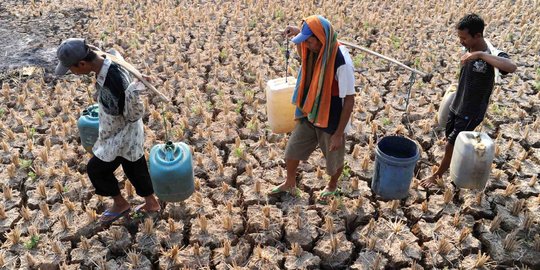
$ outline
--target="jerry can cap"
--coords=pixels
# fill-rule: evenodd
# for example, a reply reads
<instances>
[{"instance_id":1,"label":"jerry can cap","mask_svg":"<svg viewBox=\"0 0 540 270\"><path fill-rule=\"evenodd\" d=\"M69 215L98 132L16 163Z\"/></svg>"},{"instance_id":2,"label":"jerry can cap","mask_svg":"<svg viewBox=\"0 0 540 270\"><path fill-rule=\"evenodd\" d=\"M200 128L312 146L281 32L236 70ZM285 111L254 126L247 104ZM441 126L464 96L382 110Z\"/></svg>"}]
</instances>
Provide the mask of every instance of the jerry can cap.
<instances>
[{"instance_id":1,"label":"jerry can cap","mask_svg":"<svg viewBox=\"0 0 540 270\"><path fill-rule=\"evenodd\" d=\"M172 141L167 141L165 144L164 148L166 149L164 150L174 150L175 148L175 146Z\"/></svg>"}]
</instances>

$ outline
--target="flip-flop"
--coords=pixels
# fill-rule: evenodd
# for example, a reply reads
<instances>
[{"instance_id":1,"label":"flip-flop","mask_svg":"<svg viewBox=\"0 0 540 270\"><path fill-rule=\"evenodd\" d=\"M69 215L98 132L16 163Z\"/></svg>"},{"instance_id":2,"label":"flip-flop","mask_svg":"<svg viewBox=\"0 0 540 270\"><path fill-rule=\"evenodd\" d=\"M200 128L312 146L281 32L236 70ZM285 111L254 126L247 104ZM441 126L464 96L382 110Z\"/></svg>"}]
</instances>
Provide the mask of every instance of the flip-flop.
<instances>
[{"instance_id":1,"label":"flip-flop","mask_svg":"<svg viewBox=\"0 0 540 270\"><path fill-rule=\"evenodd\" d=\"M130 215L133 217L142 217L150 215L158 214L161 210L161 206L158 210L154 210L150 211L143 208L145 205L145 203L144 203L135 207L132 214Z\"/></svg>"},{"instance_id":2,"label":"flip-flop","mask_svg":"<svg viewBox=\"0 0 540 270\"><path fill-rule=\"evenodd\" d=\"M268 195L277 196L285 194L288 194L292 196L296 197L300 196L301 192L301 190L297 187L295 187L291 189L283 190L279 189L279 186L277 186L273 188L267 193Z\"/></svg>"},{"instance_id":3,"label":"flip-flop","mask_svg":"<svg viewBox=\"0 0 540 270\"><path fill-rule=\"evenodd\" d=\"M330 191L325 188L319 195L317 202L320 204L327 205L329 202L329 198L334 198L340 196L342 193L340 188L336 188L334 191Z\"/></svg>"},{"instance_id":4,"label":"flip-flop","mask_svg":"<svg viewBox=\"0 0 540 270\"><path fill-rule=\"evenodd\" d=\"M103 213L100 218L100 224L103 226L107 226L111 224L115 221L124 216L128 214L130 210L130 208L127 209L119 213L113 212L108 209L104 212ZM113 217L111 219L103 220L104 216L105 218L109 217Z\"/></svg>"}]
</instances>

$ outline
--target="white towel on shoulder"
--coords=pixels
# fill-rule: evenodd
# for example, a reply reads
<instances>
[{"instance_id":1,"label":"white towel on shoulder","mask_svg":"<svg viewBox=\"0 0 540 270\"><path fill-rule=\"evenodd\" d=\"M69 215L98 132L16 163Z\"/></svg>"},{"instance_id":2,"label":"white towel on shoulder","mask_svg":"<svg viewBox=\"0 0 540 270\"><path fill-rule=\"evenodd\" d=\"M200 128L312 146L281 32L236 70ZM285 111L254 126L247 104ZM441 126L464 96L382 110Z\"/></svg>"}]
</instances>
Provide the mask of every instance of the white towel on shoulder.
<instances>
[{"instance_id":1,"label":"white towel on shoulder","mask_svg":"<svg viewBox=\"0 0 540 270\"><path fill-rule=\"evenodd\" d=\"M487 39L484 39L487 45L491 55L498 56L502 51L494 47L491 42ZM495 83L499 83L501 80L501 76L500 72L498 68L494 67L495 77Z\"/></svg>"}]
</instances>

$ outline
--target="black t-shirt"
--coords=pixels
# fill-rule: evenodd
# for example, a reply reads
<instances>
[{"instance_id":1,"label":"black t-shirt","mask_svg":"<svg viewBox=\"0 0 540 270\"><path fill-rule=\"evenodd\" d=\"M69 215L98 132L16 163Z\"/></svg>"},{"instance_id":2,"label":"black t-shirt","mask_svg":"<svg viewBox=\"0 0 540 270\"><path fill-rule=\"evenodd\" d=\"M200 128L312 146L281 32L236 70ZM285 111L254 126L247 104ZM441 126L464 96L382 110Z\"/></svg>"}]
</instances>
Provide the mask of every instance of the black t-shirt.
<instances>
[{"instance_id":1,"label":"black t-shirt","mask_svg":"<svg viewBox=\"0 0 540 270\"><path fill-rule=\"evenodd\" d=\"M124 109L125 103L125 91L128 87L131 82L131 78L128 72L124 68L113 62L110 66L107 73L106 78L104 82L104 86L101 92L100 99L104 111L111 115L122 115Z\"/></svg>"},{"instance_id":2,"label":"black t-shirt","mask_svg":"<svg viewBox=\"0 0 540 270\"><path fill-rule=\"evenodd\" d=\"M483 118L487 110L489 102L489 99L493 89L495 76L494 67L483 60L477 59L478 60L468 62L461 68L458 88L453 102L450 108L450 110L461 117L468 119L479 119ZM500 57L509 58L508 54L502 52L497 55ZM500 70L501 74L505 74L507 73Z\"/></svg>"}]
</instances>

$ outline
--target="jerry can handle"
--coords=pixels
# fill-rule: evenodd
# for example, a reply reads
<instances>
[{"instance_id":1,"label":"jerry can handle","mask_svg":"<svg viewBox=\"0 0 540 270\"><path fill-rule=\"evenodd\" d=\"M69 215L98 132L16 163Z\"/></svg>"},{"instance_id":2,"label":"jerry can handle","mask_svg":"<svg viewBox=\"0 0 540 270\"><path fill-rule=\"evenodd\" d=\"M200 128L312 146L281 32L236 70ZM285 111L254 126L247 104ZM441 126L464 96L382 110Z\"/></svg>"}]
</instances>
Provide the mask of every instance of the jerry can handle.
<instances>
[{"instance_id":1,"label":"jerry can handle","mask_svg":"<svg viewBox=\"0 0 540 270\"><path fill-rule=\"evenodd\" d=\"M474 137L477 141L477 143L480 143L481 141L481 136L480 132L476 132L474 133Z\"/></svg>"},{"instance_id":2,"label":"jerry can handle","mask_svg":"<svg viewBox=\"0 0 540 270\"><path fill-rule=\"evenodd\" d=\"M174 154L175 147L173 143L171 141L167 141L164 147L165 152L167 161L172 161L174 158L173 154Z\"/></svg>"}]
</instances>

